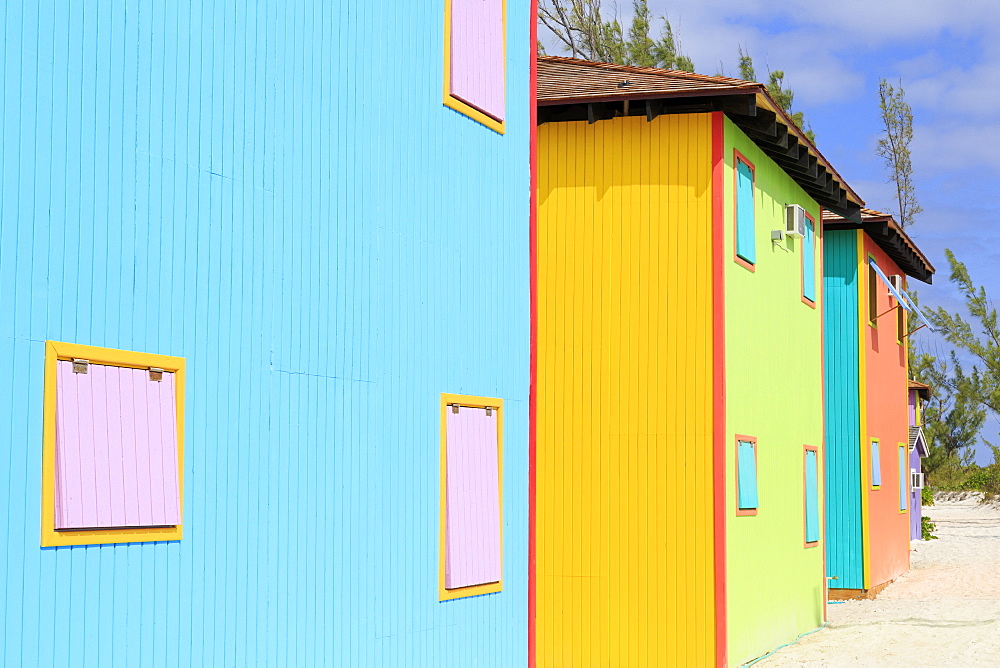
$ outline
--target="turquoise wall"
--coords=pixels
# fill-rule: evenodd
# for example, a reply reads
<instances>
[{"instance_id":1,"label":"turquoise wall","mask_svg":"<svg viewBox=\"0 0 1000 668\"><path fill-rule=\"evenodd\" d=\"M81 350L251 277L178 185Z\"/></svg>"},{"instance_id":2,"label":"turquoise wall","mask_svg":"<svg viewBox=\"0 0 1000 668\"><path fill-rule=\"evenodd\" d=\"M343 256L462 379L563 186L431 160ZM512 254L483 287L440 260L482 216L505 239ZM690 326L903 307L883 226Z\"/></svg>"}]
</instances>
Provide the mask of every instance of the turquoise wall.
<instances>
[{"instance_id":1,"label":"turquoise wall","mask_svg":"<svg viewBox=\"0 0 1000 668\"><path fill-rule=\"evenodd\" d=\"M857 231L826 231L824 241L824 310L826 433L826 481L827 575L839 578L830 582L830 588L864 589L863 574L860 440L857 242Z\"/></svg>"},{"instance_id":2,"label":"turquoise wall","mask_svg":"<svg viewBox=\"0 0 1000 668\"><path fill-rule=\"evenodd\" d=\"M523 664L526 654L529 128L528 124L529 4L508 2L507 135L499 135L441 105L443 4L360 0L243 2L44 1L0 4L0 431L0 666L510 666ZM44 340L49 339L186 357L184 536L181 542L50 549L39 548ZM440 392L505 398L504 592L438 603Z\"/></svg>"}]
</instances>

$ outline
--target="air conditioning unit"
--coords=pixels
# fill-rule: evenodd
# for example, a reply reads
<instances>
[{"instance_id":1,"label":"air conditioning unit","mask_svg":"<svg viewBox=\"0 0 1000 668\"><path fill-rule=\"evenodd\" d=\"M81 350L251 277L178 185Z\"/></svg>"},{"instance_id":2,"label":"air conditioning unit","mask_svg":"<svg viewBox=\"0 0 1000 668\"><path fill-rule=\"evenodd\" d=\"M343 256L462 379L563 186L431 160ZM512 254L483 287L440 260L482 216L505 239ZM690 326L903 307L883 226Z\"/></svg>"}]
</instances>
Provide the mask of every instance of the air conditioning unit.
<instances>
[{"instance_id":1,"label":"air conditioning unit","mask_svg":"<svg viewBox=\"0 0 1000 668\"><path fill-rule=\"evenodd\" d=\"M914 490L919 490L923 489L924 485L924 474L911 469L911 488Z\"/></svg>"},{"instance_id":2,"label":"air conditioning unit","mask_svg":"<svg viewBox=\"0 0 1000 668\"><path fill-rule=\"evenodd\" d=\"M795 204L786 205L786 224L785 233L789 236L801 238L805 236L806 228L806 215L803 207Z\"/></svg>"},{"instance_id":3,"label":"air conditioning unit","mask_svg":"<svg viewBox=\"0 0 1000 668\"><path fill-rule=\"evenodd\" d=\"M894 274L890 276L889 275L890 283L894 289L898 292L903 292L903 276L896 274Z\"/></svg>"}]
</instances>

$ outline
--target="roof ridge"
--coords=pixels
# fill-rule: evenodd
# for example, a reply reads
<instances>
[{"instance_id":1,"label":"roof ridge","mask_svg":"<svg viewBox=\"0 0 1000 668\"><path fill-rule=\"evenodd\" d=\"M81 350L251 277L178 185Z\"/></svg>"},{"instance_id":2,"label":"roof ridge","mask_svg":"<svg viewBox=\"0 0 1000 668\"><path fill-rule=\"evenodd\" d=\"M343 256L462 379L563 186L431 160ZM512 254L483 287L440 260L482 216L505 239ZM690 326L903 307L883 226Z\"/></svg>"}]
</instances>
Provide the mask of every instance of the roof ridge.
<instances>
[{"instance_id":1,"label":"roof ridge","mask_svg":"<svg viewBox=\"0 0 1000 668\"><path fill-rule=\"evenodd\" d=\"M707 75L679 70L616 64L561 56L547 56L537 56L538 60L573 64L610 70L676 78L683 78L695 81L722 83L741 88L752 86L761 86L765 84L727 77Z\"/></svg>"}]
</instances>

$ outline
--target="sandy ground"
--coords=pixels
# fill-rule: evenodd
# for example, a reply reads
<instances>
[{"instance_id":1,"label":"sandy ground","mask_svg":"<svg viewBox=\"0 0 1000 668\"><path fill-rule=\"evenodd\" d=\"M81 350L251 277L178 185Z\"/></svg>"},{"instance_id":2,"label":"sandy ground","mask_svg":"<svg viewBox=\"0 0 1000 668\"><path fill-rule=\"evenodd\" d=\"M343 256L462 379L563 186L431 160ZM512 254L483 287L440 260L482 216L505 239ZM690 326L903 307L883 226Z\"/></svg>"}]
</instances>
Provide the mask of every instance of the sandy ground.
<instances>
[{"instance_id":1,"label":"sandy ground","mask_svg":"<svg viewBox=\"0 0 1000 668\"><path fill-rule=\"evenodd\" d=\"M829 606L829 621L826 627L756 663L754 667L795 666L1000 666L1000 508L979 505L977 498L960 501L941 501L924 511L937 523L939 540L912 542L911 570L883 591L875 601L854 601Z\"/></svg>"}]
</instances>

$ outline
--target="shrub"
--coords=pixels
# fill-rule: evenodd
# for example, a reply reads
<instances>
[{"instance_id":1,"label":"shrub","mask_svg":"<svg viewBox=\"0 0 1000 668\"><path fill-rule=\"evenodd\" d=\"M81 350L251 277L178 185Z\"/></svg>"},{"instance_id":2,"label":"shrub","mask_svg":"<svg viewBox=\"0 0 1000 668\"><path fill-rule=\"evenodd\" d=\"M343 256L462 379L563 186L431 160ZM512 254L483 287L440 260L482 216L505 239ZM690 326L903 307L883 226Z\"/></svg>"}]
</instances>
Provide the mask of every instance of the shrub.
<instances>
[{"instance_id":1,"label":"shrub","mask_svg":"<svg viewBox=\"0 0 1000 668\"><path fill-rule=\"evenodd\" d=\"M933 491L928 487L926 486L921 489L921 502L922 506L934 506L934 496Z\"/></svg>"},{"instance_id":2,"label":"shrub","mask_svg":"<svg viewBox=\"0 0 1000 668\"><path fill-rule=\"evenodd\" d=\"M925 515L921 517L921 536L923 540L939 539L938 536L933 535L933 533L936 529L936 524L927 516Z\"/></svg>"}]
</instances>

